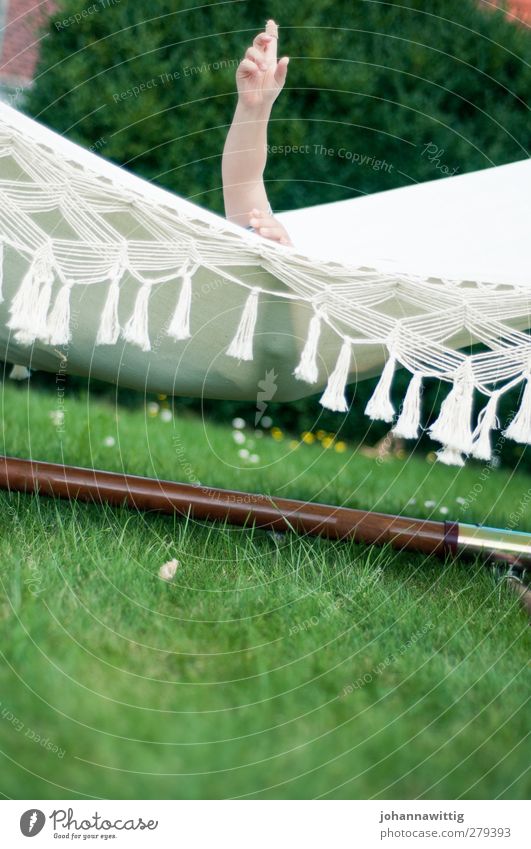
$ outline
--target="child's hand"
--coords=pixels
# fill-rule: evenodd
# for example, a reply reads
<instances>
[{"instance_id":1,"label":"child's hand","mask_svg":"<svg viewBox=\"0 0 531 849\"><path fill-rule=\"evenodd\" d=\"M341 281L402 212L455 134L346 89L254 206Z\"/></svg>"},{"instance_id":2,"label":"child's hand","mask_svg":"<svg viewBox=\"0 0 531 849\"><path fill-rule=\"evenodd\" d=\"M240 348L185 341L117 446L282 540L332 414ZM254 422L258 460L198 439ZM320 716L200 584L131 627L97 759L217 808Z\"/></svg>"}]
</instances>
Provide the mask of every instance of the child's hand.
<instances>
[{"instance_id":1,"label":"child's hand","mask_svg":"<svg viewBox=\"0 0 531 849\"><path fill-rule=\"evenodd\" d=\"M258 235L284 245L292 246L292 243L285 228L270 214L253 208L250 215L250 224Z\"/></svg>"},{"instance_id":2,"label":"child's hand","mask_svg":"<svg viewBox=\"0 0 531 849\"><path fill-rule=\"evenodd\" d=\"M271 106L282 89L286 80L289 57L284 57L277 61L278 26L273 20L269 20L266 25L266 31L256 36L251 47L247 51L236 72L236 79L240 102L249 107Z\"/></svg>"}]
</instances>

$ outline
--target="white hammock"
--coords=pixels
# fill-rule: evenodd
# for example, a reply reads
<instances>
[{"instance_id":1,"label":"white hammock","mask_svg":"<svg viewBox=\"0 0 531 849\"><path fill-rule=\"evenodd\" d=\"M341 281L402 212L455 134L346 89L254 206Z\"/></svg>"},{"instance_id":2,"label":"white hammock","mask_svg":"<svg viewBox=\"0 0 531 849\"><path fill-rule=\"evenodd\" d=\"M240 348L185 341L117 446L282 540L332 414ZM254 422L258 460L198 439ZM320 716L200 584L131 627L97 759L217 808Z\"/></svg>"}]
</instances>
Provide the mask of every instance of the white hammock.
<instances>
[{"instance_id":1,"label":"white hammock","mask_svg":"<svg viewBox=\"0 0 531 849\"><path fill-rule=\"evenodd\" d=\"M346 411L345 385L381 372L381 378L365 412L372 418L394 423L394 433L415 439L421 425L420 397L423 377L438 377L453 384L429 433L441 446L439 460L462 465L464 453L487 460L491 456L490 431L497 426L496 409L500 394L525 381L522 401L504 435L521 443L531 443L531 339L524 331L531 326L531 241L528 234L531 199L531 161L527 161L353 200L282 214L298 249L277 246L94 155L0 103L0 264L3 294L0 310L0 354L9 362L52 372L87 375L143 390L216 398L257 400L267 383L270 401L291 400L324 389L320 404L331 410ZM401 407L396 411L389 396L395 367L406 367L413 375ZM470 356L457 350L472 343L483 343L487 351ZM485 395L485 404L474 420L473 388Z\"/></svg>"}]
</instances>

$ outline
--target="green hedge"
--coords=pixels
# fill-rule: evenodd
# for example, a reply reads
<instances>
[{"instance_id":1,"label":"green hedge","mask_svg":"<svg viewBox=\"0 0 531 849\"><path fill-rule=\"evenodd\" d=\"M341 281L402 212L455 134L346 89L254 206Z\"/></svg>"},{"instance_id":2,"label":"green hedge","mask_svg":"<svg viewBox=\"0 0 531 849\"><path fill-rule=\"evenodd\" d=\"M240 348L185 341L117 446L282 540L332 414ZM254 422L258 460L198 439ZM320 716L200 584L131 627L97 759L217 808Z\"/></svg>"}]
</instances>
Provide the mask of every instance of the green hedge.
<instances>
[{"instance_id":1,"label":"green hedge","mask_svg":"<svg viewBox=\"0 0 531 849\"><path fill-rule=\"evenodd\" d=\"M281 24L281 51L291 56L286 90L276 104L269 136L271 145L309 145L309 154L271 155L266 177L273 209L282 210L340 199L522 159L528 155L531 134L527 102L531 85L531 31L508 21L502 12L469 0L379 2L375 0L283 0L204 3L154 0L148 5L116 0L99 0L81 10L77 0L63 0L47 26L36 80L24 108L46 124L138 173L216 211L223 212L220 178L221 152L235 102L234 69L251 39L270 15ZM310 400L277 410L276 416L295 429L307 427L316 415L315 401ZM374 382L357 386L357 401L345 427L350 435L364 435L368 421L361 414ZM322 154L322 148L360 153L371 164L360 165L336 154ZM225 417L236 406L216 403L212 409ZM428 390L427 404L436 403L437 388ZM507 410L515 407L516 398L506 398ZM370 436L376 438L386 429L375 427ZM403 380L398 380L397 395L403 393Z\"/></svg>"},{"instance_id":2,"label":"green hedge","mask_svg":"<svg viewBox=\"0 0 531 849\"><path fill-rule=\"evenodd\" d=\"M62 0L43 41L37 80L27 102L28 111L56 129L148 177L221 213L220 156L235 102L234 69L249 41L270 14L281 23L281 50L291 56L287 88L276 105L270 135L271 144L308 144L312 153L272 156L267 176L274 209L293 208L436 178L446 170L459 173L527 157L531 134L527 102L531 88L531 31L506 21L502 13L482 10L474 0L440 0L435 4L402 0L398 3L344 0L293 0L203 4L192 1L155 0L147 5L104 0L84 9L98 9L71 24L66 20L80 11L77 0ZM386 164L378 169L336 156L314 153L322 147L354 151ZM423 151L430 143L442 152L433 162Z\"/></svg>"}]
</instances>

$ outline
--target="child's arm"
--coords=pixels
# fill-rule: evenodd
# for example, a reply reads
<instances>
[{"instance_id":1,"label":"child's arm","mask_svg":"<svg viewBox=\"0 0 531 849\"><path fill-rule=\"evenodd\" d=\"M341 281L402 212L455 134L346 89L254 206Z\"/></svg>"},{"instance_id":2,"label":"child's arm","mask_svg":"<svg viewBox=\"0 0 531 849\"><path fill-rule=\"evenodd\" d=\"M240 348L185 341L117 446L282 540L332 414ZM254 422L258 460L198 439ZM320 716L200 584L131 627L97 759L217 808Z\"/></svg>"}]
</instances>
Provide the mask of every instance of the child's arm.
<instances>
[{"instance_id":1,"label":"child's arm","mask_svg":"<svg viewBox=\"0 0 531 849\"><path fill-rule=\"evenodd\" d=\"M249 225L251 218L258 219L267 215L268 221L259 221L264 225L263 229L275 231L261 235L289 244L289 239L280 224L271 218L263 177L267 156L267 126L273 104L285 82L289 59L284 57L277 61L278 27L274 21L268 20L265 31L257 36L238 67L236 78L239 98L233 121L225 143L222 164L222 175L226 218L243 226ZM260 233L261 227L253 225Z\"/></svg>"}]
</instances>

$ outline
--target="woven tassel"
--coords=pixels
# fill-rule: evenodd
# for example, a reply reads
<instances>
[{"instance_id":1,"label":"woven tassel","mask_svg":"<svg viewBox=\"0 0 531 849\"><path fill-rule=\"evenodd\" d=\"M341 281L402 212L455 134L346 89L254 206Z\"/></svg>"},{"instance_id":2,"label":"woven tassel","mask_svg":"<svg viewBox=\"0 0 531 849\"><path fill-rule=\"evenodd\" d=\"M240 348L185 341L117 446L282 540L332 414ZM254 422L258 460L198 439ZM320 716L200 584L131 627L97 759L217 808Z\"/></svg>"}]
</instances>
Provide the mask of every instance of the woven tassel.
<instances>
[{"instance_id":1,"label":"woven tassel","mask_svg":"<svg viewBox=\"0 0 531 849\"><path fill-rule=\"evenodd\" d=\"M100 322L96 339L96 345L111 344L115 344L119 338L120 328L118 314L118 308L120 289L118 279L111 282L105 304L101 315Z\"/></svg>"},{"instance_id":2,"label":"woven tassel","mask_svg":"<svg viewBox=\"0 0 531 849\"><path fill-rule=\"evenodd\" d=\"M517 442L525 444L531 444L531 372L527 378L525 387L519 409L509 425L504 432L505 436Z\"/></svg>"},{"instance_id":3,"label":"woven tassel","mask_svg":"<svg viewBox=\"0 0 531 849\"><path fill-rule=\"evenodd\" d=\"M321 322L322 314L318 311L313 316L309 323L308 336L304 348L302 352L300 361L293 373L297 380L300 380L310 384L316 383L318 379L317 354L319 340L321 329Z\"/></svg>"},{"instance_id":4,"label":"woven tassel","mask_svg":"<svg viewBox=\"0 0 531 849\"><path fill-rule=\"evenodd\" d=\"M420 401L422 382L422 376L414 373L408 386L400 414L395 426L392 431L395 436L407 439L417 439L420 422Z\"/></svg>"},{"instance_id":5,"label":"woven tassel","mask_svg":"<svg viewBox=\"0 0 531 849\"><path fill-rule=\"evenodd\" d=\"M438 461L446 465L453 466L464 466L465 464L461 453L450 448L446 447L436 452L436 456Z\"/></svg>"},{"instance_id":6,"label":"woven tassel","mask_svg":"<svg viewBox=\"0 0 531 849\"><path fill-rule=\"evenodd\" d=\"M133 312L123 329L122 336L125 340L140 347L144 351L150 351L151 347L149 335L148 318L148 303L151 292L151 284L148 283L141 286L136 298Z\"/></svg>"},{"instance_id":7,"label":"woven tassel","mask_svg":"<svg viewBox=\"0 0 531 849\"><path fill-rule=\"evenodd\" d=\"M37 337L46 336L46 318L49 307L54 276L53 265L53 255L49 245L45 244L37 250L17 292L11 301L10 312L11 317L7 324L9 328L15 330L15 339L22 344L32 344Z\"/></svg>"},{"instance_id":8,"label":"woven tassel","mask_svg":"<svg viewBox=\"0 0 531 849\"><path fill-rule=\"evenodd\" d=\"M10 372L9 377L10 379L20 381L28 379L30 376L30 371L27 367L22 365L14 364Z\"/></svg>"},{"instance_id":9,"label":"woven tassel","mask_svg":"<svg viewBox=\"0 0 531 849\"><path fill-rule=\"evenodd\" d=\"M176 308L167 331L169 335L177 340L184 340L191 337L190 328L190 315L192 296L192 278L194 273L198 266L197 265L190 269L187 263L177 276L182 276L182 283L178 301Z\"/></svg>"},{"instance_id":10,"label":"woven tassel","mask_svg":"<svg viewBox=\"0 0 531 849\"><path fill-rule=\"evenodd\" d=\"M338 412L346 412L348 409L348 404L345 395L345 391L350 369L351 357L351 343L349 339L345 339L341 349L334 369L328 380L327 386L320 400L320 404L327 409Z\"/></svg>"},{"instance_id":11,"label":"woven tassel","mask_svg":"<svg viewBox=\"0 0 531 849\"><path fill-rule=\"evenodd\" d=\"M258 296L260 291L260 288L253 288L248 296L240 321L236 334L227 351L228 355L240 360L251 361L253 358L253 338L257 317Z\"/></svg>"},{"instance_id":12,"label":"woven tassel","mask_svg":"<svg viewBox=\"0 0 531 849\"><path fill-rule=\"evenodd\" d=\"M109 344L115 344L118 340L120 332L120 328L118 312L120 289L120 282L124 272L127 267L127 245L124 243L119 251L118 255L109 275L110 284L108 294L101 314L99 327L96 339L96 345Z\"/></svg>"},{"instance_id":13,"label":"woven tassel","mask_svg":"<svg viewBox=\"0 0 531 849\"><path fill-rule=\"evenodd\" d=\"M489 461L492 457L492 452L490 438L490 433L493 428L497 428L499 425L496 414L496 410L499 397L498 393L493 393L489 399L488 403L480 412L478 419L478 424L473 435L474 439L471 454L474 458Z\"/></svg>"},{"instance_id":14,"label":"woven tassel","mask_svg":"<svg viewBox=\"0 0 531 849\"><path fill-rule=\"evenodd\" d=\"M46 333L46 341L51 344L58 345L68 344L71 340L70 321L70 295L73 284L72 282L67 282L62 286L57 295L52 309L48 315Z\"/></svg>"},{"instance_id":15,"label":"woven tassel","mask_svg":"<svg viewBox=\"0 0 531 849\"><path fill-rule=\"evenodd\" d=\"M41 286L34 315L34 325L36 338L40 339L46 342L48 338L47 323L47 318L50 307L52 295L52 288L54 278L52 274L46 278Z\"/></svg>"},{"instance_id":16,"label":"woven tassel","mask_svg":"<svg viewBox=\"0 0 531 849\"><path fill-rule=\"evenodd\" d=\"M378 383L374 391L365 408L365 414L374 420L381 420L386 422L390 422L394 419L395 410L390 398L390 390L396 364L396 359L392 353L385 365Z\"/></svg>"},{"instance_id":17,"label":"woven tassel","mask_svg":"<svg viewBox=\"0 0 531 849\"><path fill-rule=\"evenodd\" d=\"M433 440L440 442L444 446L460 453L470 453L472 446L472 438L471 421L473 400L474 384L472 368L467 359L456 372L452 389L441 405L439 416L429 431Z\"/></svg>"}]
</instances>

